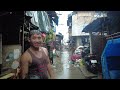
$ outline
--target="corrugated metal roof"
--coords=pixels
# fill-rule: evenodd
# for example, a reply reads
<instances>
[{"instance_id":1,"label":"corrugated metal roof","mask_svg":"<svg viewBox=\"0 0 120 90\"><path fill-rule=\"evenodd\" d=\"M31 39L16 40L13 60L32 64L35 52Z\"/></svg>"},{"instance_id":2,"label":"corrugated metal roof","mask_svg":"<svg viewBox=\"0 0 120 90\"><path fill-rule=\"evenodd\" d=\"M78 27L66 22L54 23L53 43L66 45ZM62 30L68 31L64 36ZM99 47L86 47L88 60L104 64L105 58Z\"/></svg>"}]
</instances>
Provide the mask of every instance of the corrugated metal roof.
<instances>
[{"instance_id":1,"label":"corrugated metal roof","mask_svg":"<svg viewBox=\"0 0 120 90\"><path fill-rule=\"evenodd\" d=\"M107 22L108 24L108 18L106 17L101 17L103 18L98 18L86 26L82 31L83 32L91 32L89 31L94 32L100 32L98 31L102 30L102 25L106 25Z\"/></svg>"},{"instance_id":2,"label":"corrugated metal roof","mask_svg":"<svg viewBox=\"0 0 120 90\"><path fill-rule=\"evenodd\" d=\"M105 21L104 22L104 18L99 18L95 20L84 28L82 32L87 32L92 31L93 32L97 32L103 29L101 29L102 27L102 23L104 25L108 25L109 26L110 24L110 30L111 32L115 32L115 31L119 30L120 26L120 11L108 11L107 13L107 17Z\"/></svg>"}]
</instances>

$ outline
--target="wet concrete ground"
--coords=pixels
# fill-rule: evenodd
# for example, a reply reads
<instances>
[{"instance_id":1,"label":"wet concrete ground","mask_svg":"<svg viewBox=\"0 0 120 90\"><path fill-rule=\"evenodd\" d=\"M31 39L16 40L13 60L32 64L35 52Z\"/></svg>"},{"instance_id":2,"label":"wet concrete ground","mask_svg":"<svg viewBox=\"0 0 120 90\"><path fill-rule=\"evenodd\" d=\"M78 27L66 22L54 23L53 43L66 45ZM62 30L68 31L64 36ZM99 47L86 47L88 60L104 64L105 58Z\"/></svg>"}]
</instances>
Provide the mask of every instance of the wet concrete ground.
<instances>
[{"instance_id":1,"label":"wet concrete ground","mask_svg":"<svg viewBox=\"0 0 120 90\"><path fill-rule=\"evenodd\" d=\"M58 51L59 53L59 57L55 57L54 60L54 67L55 65L54 69L56 76L57 79L85 79L84 75L83 74L78 68L74 67L75 66L71 64L69 58L70 58L70 54L71 54L68 50L64 49L63 48L63 52L62 50L60 54L60 51Z\"/></svg>"},{"instance_id":2,"label":"wet concrete ground","mask_svg":"<svg viewBox=\"0 0 120 90\"><path fill-rule=\"evenodd\" d=\"M57 56L55 60L54 58L54 65L55 65L54 69L56 74L56 78L59 79L85 79L85 77L84 76L78 68L74 67L74 65L72 65L69 61L69 52L68 51L64 51L61 53L61 57L58 58Z\"/></svg>"},{"instance_id":3,"label":"wet concrete ground","mask_svg":"<svg viewBox=\"0 0 120 90\"><path fill-rule=\"evenodd\" d=\"M59 50L58 53L59 51L59 57L55 57L54 60L54 68L53 66L56 75L56 79L98 79L98 76L91 73L87 71L84 65L76 66L70 63L70 58L71 52L69 50L65 49L64 48L62 52L61 50L61 54Z\"/></svg>"}]
</instances>

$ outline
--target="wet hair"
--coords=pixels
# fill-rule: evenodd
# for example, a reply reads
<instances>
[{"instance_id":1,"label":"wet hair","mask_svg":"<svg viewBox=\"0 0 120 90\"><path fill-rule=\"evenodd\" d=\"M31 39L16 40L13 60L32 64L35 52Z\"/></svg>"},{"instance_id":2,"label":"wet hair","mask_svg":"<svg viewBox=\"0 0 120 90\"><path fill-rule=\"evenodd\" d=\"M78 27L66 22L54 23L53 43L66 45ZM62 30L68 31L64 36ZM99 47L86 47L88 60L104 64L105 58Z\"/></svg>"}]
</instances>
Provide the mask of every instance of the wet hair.
<instances>
[{"instance_id":1,"label":"wet hair","mask_svg":"<svg viewBox=\"0 0 120 90\"><path fill-rule=\"evenodd\" d=\"M30 36L34 34L38 34L42 35L42 33L38 30L31 30L29 33L29 37L32 37Z\"/></svg>"}]
</instances>

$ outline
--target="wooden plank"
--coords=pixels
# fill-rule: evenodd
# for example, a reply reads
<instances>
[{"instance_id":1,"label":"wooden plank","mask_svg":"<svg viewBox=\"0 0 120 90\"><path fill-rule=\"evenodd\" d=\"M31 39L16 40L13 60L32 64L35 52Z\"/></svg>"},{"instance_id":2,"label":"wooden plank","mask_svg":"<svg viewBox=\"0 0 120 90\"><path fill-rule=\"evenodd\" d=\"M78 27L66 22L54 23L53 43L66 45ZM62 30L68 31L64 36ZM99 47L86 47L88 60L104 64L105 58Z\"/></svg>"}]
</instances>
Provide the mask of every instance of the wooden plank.
<instances>
[{"instance_id":1,"label":"wooden plank","mask_svg":"<svg viewBox=\"0 0 120 90\"><path fill-rule=\"evenodd\" d=\"M12 73L10 73L4 76L0 77L0 79L7 79L14 76L16 74Z\"/></svg>"}]
</instances>

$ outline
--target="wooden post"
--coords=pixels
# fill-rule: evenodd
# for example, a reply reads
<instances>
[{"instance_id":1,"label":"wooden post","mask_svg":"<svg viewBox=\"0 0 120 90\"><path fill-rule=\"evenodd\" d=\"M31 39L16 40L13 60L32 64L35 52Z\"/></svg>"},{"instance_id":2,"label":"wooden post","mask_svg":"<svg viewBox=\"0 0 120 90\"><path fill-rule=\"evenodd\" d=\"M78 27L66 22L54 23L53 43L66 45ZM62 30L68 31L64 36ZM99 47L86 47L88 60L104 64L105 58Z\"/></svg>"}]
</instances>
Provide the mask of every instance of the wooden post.
<instances>
[{"instance_id":1,"label":"wooden post","mask_svg":"<svg viewBox=\"0 0 120 90\"><path fill-rule=\"evenodd\" d=\"M2 34L0 34L0 74L1 74L2 62Z\"/></svg>"},{"instance_id":2,"label":"wooden post","mask_svg":"<svg viewBox=\"0 0 120 90\"><path fill-rule=\"evenodd\" d=\"M89 32L89 36L90 44L90 54L93 54L93 49L92 36L92 32Z\"/></svg>"},{"instance_id":3,"label":"wooden post","mask_svg":"<svg viewBox=\"0 0 120 90\"><path fill-rule=\"evenodd\" d=\"M2 34L0 34L0 64L2 64Z\"/></svg>"}]
</instances>

